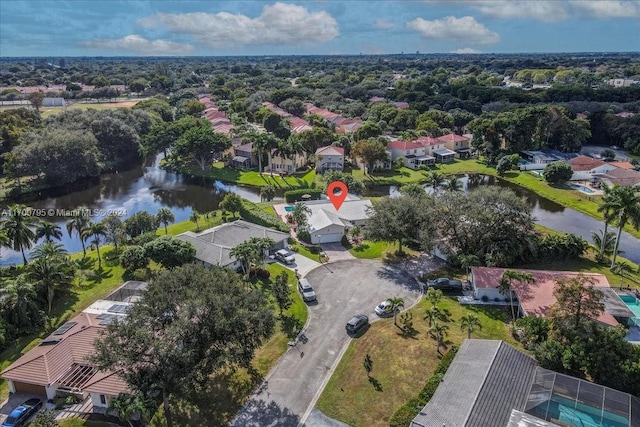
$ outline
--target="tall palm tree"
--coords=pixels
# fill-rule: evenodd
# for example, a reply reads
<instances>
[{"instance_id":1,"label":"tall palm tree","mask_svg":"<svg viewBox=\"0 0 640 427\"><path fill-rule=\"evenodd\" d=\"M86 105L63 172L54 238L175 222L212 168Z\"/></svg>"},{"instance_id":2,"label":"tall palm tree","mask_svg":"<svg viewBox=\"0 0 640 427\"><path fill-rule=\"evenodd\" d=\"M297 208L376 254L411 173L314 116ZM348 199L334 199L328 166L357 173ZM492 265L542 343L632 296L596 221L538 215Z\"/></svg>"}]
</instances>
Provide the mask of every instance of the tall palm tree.
<instances>
[{"instance_id":1,"label":"tall palm tree","mask_svg":"<svg viewBox=\"0 0 640 427\"><path fill-rule=\"evenodd\" d=\"M440 348L444 339L447 335L447 330L450 328L446 325L435 322L429 329L430 334L436 341L437 348L437 352L440 353Z\"/></svg>"},{"instance_id":2,"label":"tall palm tree","mask_svg":"<svg viewBox=\"0 0 640 427\"><path fill-rule=\"evenodd\" d=\"M427 310L425 313L424 319L428 321L429 327L430 327L435 323L437 323L438 318L439 320L440 315L439 311L436 309L432 308Z\"/></svg>"},{"instance_id":3,"label":"tall palm tree","mask_svg":"<svg viewBox=\"0 0 640 427\"><path fill-rule=\"evenodd\" d=\"M441 173L436 171L432 171L427 173L426 176L428 184L433 188L434 192L436 192L445 180L445 178Z\"/></svg>"},{"instance_id":4,"label":"tall palm tree","mask_svg":"<svg viewBox=\"0 0 640 427\"><path fill-rule=\"evenodd\" d=\"M25 249L30 249L35 241L35 233L33 229L38 219L30 215L29 208L23 205L14 205L9 208L9 214L2 226L4 233L9 242L10 248L17 252L21 252L24 264L27 265L27 259L25 255Z\"/></svg>"},{"instance_id":5,"label":"tall palm tree","mask_svg":"<svg viewBox=\"0 0 640 427\"><path fill-rule=\"evenodd\" d=\"M620 186L616 184L611 190L613 200L611 204L612 215L617 222L618 228L614 250L611 265L611 269L615 264L622 230L629 221L636 230L640 228L640 196L635 188L626 186Z\"/></svg>"},{"instance_id":6,"label":"tall palm tree","mask_svg":"<svg viewBox=\"0 0 640 427\"><path fill-rule=\"evenodd\" d=\"M249 265L254 255L255 249L253 245L247 241L235 246L235 247L230 250L229 255L241 263L241 267L246 277L248 277L249 271Z\"/></svg>"},{"instance_id":7,"label":"tall palm tree","mask_svg":"<svg viewBox=\"0 0 640 427\"><path fill-rule=\"evenodd\" d=\"M606 231L606 235L602 229L597 232L592 231L591 234L592 240L599 251L599 256L609 255L613 254L614 249L616 240L616 232ZM607 226L605 223L605 230Z\"/></svg>"},{"instance_id":8,"label":"tall palm tree","mask_svg":"<svg viewBox=\"0 0 640 427\"><path fill-rule=\"evenodd\" d=\"M94 244L96 248L98 260L98 268L101 269L101 257L99 247L102 239L106 236L107 232L105 224L101 222L95 223L97 222L89 221L87 225L82 232L82 238L87 239L92 238L92 244Z\"/></svg>"},{"instance_id":9,"label":"tall palm tree","mask_svg":"<svg viewBox=\"0 0 640 427\"><path fill-rule=\"evenodd\" d=\"M452 176L445 182L447 191L455 192L456 191L462 191L463 187L462 183L456 176Z\"/></svg>"},{"instance_id":10,"label":"tall palm tree","mask_svg":"<svg viewBox=\"0 0 640 427\"><path fill-rule=\"evenodd\" d=\"M304 228L307 224L308 220L307 218L311 213L311 209L305 204L301 202L297 202L294 206L294 208L291 212L291 216L296 224L298 228Z\"/></svg>"},{"instance_id":11,"label":"tall palm tree","mask_svg":"<svg viewBox=\"0 0 640 427\"><path fill-rule=\"evenodd\" d=\"M260 193L261 200L272 201L276 194L276 190L275 186L271 185L267 185L267 186L261 188Z\"/></svg>"},{"instance_id":12,"label":"tall palm tree","mask_svg":"<svg viewBox=\"0 0 640 427\"><path fill-rule=\"evenodd\" d=\"M88 208L84 207L80 207L74 211L72 217L66 223L66 227L69 237L72 237L74 233L77 234L81 242L82 247L83 251L83 255L86 256L85 238L83 236L83 231L86 227L89 221L89 213Z\"/></svg>"},{"instance_id":13,"label":"tall palm tree","mask_svg":"<svg viewBox=\"0 0 640 427\"><path fill-rule=\"evenodd\" d=\"M467 282L469 281L470 269L470 267L475 266L479 266L480 264L480 258L473 254L468 254L466 255L461 255L459 258L460 261L462 266L465 270L467 277Z\"/></svg>"},{"instance_id":14,"label":"tall palm tree","mask_svg":"<svg viewBox=\"0 0 640 427\"><path fill-rule=\"evenodd\" d=\"M196 231L199 231L199 222L198 222L200 215L198 211L194 209L192 211L189 219L196 224Z\"/></svg>"},{"instance_id":15,"label":"tall palm tree","mask_svg":"<svg viewBox=\"0 0 640 427\"><path fill-rule=\"evenodd\" d=\"M8 322L18 328L27 330L38 324L42 317L42 313L37 302L37 294L34 285L28 281L25 275L19 275L4 286L0 288L0 313L6 318Z\"/></svg>"},{"instance_id":16,"label":"tall palm tree","mask_svg":"<svg viewBox=\"0 0 640 427\"><path fill-rule=\"evenodd\" d=\"M525 284L534 283L534 277L530 273L511 270L505 270L502 275L500 281L498 290L501 294L509 296L510 305L511 309L512 319L515 320L515 313L513 305L513 288L512 283L514 280L519 282L524 285Z\"/></svg>"},{"instance_id":17,"label":"tall palm tree","mask_svg":"<svg viewBox=\"0 0 640 427\"><path fill-rule=\"evenodd\" d=\"M461 317L461 322L460 327L462 331L466 330L467 332L468 339L471 339L471 334L474 330L478 329L482 329L482 325L478 317L471 313L468 313Z\"/></svg>"},{"instance_id":18,"label":"tall palm tree","mask_svg":"<svg viewBox=\"0 0 640 427\"><path fill-rule=\"evenodd\" d=\"M164 224L165 234L168 234L167 225L175 221L175 217L171 210L168 208L164 207L159 209L156 215L156 219L159 224Z\"/></svg>"},{"instance_id":19,"label":"tall palm tree","mask_svg":"<svg viewBox=\"0 0 640 427\"><path fill-rule=\"evenodd\" d=\"M62 232L60 226L47 221L39 221L36 226L35 234L36 240L38 240L44 237L47 242L52 242L53 239L59 240L62 236Z\"/></svg>"},{"instance_id":20,"label":"tall palm tree","mask_svg":"<svg viewBox=\"0 0 640 427\"><path fill-rule=\"evenodd\" d=\"M61 289L66 288L72 284L72 277L68 274L68 270L60 260L55 258L38 258L28 269L28 275L29 279L34 281L36 288L40 288L42 292L46 292L46 298L49 315L51 313L52 303L55 295L55 291Z\"/></svg>"},{"instance_id":21,"label":"tall palm tree","mask_svg":"<svg viewBox=\"0 0 640 427\"><path fill-rule=\"evenodd\" d=\"M394 297L392 298L388 298L387 301L391 304L390 306L394 316L394 325L398 326L397 325L397 315L400 311L401 308L404 308L404 302L403 298L398 297Z\"/></svg>"},{"instance_id":22,"label":"tall palm tree","mask_svg":"<svg viewBox=\"0 0 640 427\"><path fill-rule=\"evenodd\" d=\"M62 258L67 257L68 253L64 246L60 243L50 242L46 242L39 245L34 248L30 255L30 259L36 260L42 258Z\"/></svg>"},{"instance_id":23,"label":"tall palm tree","mask_svg":"<svg viewBox=\"0 0 640 427\"><path fill-rule=\"evenodd\" d=\"M249 240L250 245L252 245L253 251L253 260L260 268L264 267L265 258L265 254L268 254L269 249L275 245L275 241L270 238L256 238L254 237Z\"/></svg>"},{"instance_id":24,"label":"tall palm tree","mask_svg":"<svg viewBox=\"0 0 640 427\"><path fill-rule=\"evenodd\" d=\"M615 274L619 275L621 278L620 286L623 287L624 274L627 273L631 273L633 270L629 264L625 262L616 262L616 263L611 269L611 271Z\"/></svg>"},{"instance_id":25,"label":"tall palm tree","mask_svg":"<svg viewBox=\"0 0 640 427\"><path fill-rule=\"evenodd\" d=\"M613 215L613 203L615 199L614 195L611 191L611 187L605 185L603 189L602 203L597 210L603 214L604 218L604 230L601 235L605 237L605 239L608 235L608 227L612 219ZM605 255L606 245L606 240L602 239L600 242L599 251L599 256L602 257Z\"/></svg>"},{"instance_id":26,"label":"tall palm tree","mask_svg":"<svg viewBox=\"0 0 640 427\"><path fill-rule=\"evenodd\" d=\"M259 165L259 172L261 175L263 171L262 162L264 158L264 154L270 150L275 149L278 145L278 141L273 135L265 133L259 134L251 134L250 137L252 144L253 149L256 153Z\"/></svg>"}]
</instances>

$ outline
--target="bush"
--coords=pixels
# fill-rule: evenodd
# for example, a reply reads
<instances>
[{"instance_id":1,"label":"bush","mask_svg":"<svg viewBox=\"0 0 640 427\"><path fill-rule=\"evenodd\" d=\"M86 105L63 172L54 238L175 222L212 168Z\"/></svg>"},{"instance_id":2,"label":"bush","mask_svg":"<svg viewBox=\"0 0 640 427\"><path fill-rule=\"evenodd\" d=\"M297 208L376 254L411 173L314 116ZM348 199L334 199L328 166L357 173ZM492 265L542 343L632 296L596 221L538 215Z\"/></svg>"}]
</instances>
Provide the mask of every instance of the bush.
<instances>
[{"instance_id":1,"label":"bush","mask_svg":"<svg viewBox=\"0 0 640 427\"><path fill-rule=\"evenodd\" d=\"M143 246L159 237L156 233L155 231L151 232L150 232L142 234L131 239L130 243L133 245Z\"/></svg>"},{"instance_id":2,"label":"bush","mask_svg":"<svg viewBox=\"0 0 640 427\"><path fill-rule=\"evenodd\" d=\"M269 214L250 201L244 200L240 212L240 216L246 220L262 226L276 229L287 233L290 229L274 214Z\"/></svg>"},{"instance_id":3,"label":"bush","mask_svg":"<svg viewBox=\"0 0 640 427\"><path fill-rule=\"evenodd\" d=\"M581 237L570 233L559 235L548 235L543 237L539 243L539 256L546 259L555 260L577 259L585 253L589 246L588 242Z\"/></svg>"},{"instance_id":4,"label":"bush","mask_svg":"<svg viewBox=\"0 0 640 427\"><path fill-rule=\"evenodd\" d=\"M287 191L284 194L287 203L293 203L302 200L302 196L306 194L311 195L311 200L316 200L320 199L320 197L324 192L323 190L315 188L305 188L303 189L299 189Z\"/></svg>"},{"instance_id":5,"label":"bush","mask_svg":"<svg viewBox=\"0 0 640 427\"><path fill-rule=\"evenodd\" d=\"M257 276L259 279L268 280L270 276L270 272L268 270L264 269L258 269L257 272Z\"/></svg>"},{"instance_id":6,"label":"bush","mask_svg":"<svg viewBox=\"0 0 640 427\"><path fill-rule=\"evenodd\" d=\"M311 237L308 231L304 230L302 230L297 233L299 239L306 243L311 244Z\"/></svg>"}]
</instances>

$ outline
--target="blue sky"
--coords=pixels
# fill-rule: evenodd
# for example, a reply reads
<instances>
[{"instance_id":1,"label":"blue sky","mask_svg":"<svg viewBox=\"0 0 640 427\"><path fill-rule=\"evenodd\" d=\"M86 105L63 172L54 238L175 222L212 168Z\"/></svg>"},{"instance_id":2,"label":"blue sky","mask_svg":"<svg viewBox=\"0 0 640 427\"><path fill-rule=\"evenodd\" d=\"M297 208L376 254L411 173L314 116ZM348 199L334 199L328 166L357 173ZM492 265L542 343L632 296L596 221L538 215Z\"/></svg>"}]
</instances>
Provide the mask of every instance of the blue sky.
<instances>
[{"instance_id":1,"label":"blue sky","mask_svg":"<svg viewBox=\"0 0 640 427\"><path fill-rule=\"evenodd\" d=\"M356 54L474 52L498 53L535 52L640 51L640 0L550 0L542 1L490 0L445 1L431 0L379 0L235 1L96 0L92 1L72 0L32 1L0 0L0 56L234 55L295 54Z\"/></svg>"}]
</instances>

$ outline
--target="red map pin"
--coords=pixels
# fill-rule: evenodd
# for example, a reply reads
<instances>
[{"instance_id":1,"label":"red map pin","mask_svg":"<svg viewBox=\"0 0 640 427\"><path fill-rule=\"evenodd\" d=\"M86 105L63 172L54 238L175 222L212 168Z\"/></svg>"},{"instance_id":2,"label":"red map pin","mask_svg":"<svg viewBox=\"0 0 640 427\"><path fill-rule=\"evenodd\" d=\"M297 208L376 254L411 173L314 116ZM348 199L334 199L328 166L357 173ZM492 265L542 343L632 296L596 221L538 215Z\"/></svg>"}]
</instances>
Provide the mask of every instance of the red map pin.
<instances>
[{"instance_id":1,"label":"red map pin","mask_svg":"<svg viewBox=\"0 0 640 427\"><path fill-rule=\"evenodd\" d=\"M346 198L348 194L348 190L346 185L340 181L334 181L329 184L327 188L327 195L332 203L336 210L339 210L341 206ZM337 195L335 192L336 189L339 189L340 191Z\"/></svg>"}]
</instances>

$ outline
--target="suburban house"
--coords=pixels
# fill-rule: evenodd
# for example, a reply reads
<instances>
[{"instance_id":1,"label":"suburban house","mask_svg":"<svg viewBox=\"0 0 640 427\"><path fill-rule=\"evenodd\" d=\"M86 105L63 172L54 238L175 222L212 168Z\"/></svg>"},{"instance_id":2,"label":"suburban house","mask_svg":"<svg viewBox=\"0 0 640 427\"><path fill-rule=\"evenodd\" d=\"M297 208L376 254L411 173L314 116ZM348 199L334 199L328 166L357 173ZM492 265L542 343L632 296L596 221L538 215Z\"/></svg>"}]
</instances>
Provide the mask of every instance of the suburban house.
<instances>
[{"instance_id":1,"label":"suburban house","mask_svg":"<svg viewBox=\"0 0 640 427\"><path fill-rule=\"evenodd\" d=\"M196 260L203 264L207 268L216 265L236 270L241 267L240 262L230 255L231 250L236 246L247 241L252 237L259 238L272 238L276 244L268 251L273 252L279 249L283 249L287 247L287 240L291 235L276 230L260 226L256 224L242 220L236 221L227 223L196 233L190 231L177 235L176 238L191 243L196 250Z\"/></svg>"},{"instance_id":2,"label":"suburban house","mask_svg":"<svg viewBox=\"0 0 640 427\"><path fill-rule=\"evenodd\" d=\"M610 187L617 184L623 186L640 187L640 172L630 169L622 168L618 167L599 176L598 177L601 183Z\"/></svg>"},{"instance_id":3,"label":"suburban house","mask_svg":"<svg viewBox=\"0 0 640 427\"><path fill-rule=\"evenodd\" d=\"M514 280L512 284L513 301L518 303L519 312L524 316L544 317L556 301L554 294L557 280L563 279L567 280L575 278L580 274L593 280L594 286L603 292L604 311L596 320L603 325L615 326L620 323L627 324L629 318L634 318L633 314L610 286L606 276L599 274L558 271L532 270L517 270L529 273L535 278L533 283L525 285ZM499 292L500 280L505 268L474 267L471 271L471 282L475 299L507 301L510 297Z\"/></svg>"},{"instance_id":4,"label":"suburban house","mask_svg":"<svg viewBox=\"0 0 640 427\"><path fill-rule=\"evenodd\" d=\"M145 282L128 281L104 299L96 301L79 314L56 330L38 345L23 355L3 371L1 375L8 382L10 393L21 392L38 395L51 399L60 396L74 395L83 400L90 398L95 412L104 412L113 398L124 392L130 392L129 388L117 372L99 372L87 358L94 353L94 342L109 323L116 319L125 319L127 307L140 298L147 285Z\"/></svg>"},{"instance_id":5,"label":"suburban house","mask_svg":"<svg viewBox=\"0 0 640 427\"><path fill-rule=\"evenodd\" d=\"M391 154L391 163L395 162L398 158L402 158L405 166L415 170L422 166L429 166L435 164L435 157L427 153L428 149L427 146L417 141L404 141L399 140L388 143L387 148Z\"/></svg>"},{"instance_id":6,"label":"suburban house","mask_svg":"<svg viewBox=\"0 0 640 427\"><path fill-rule=\"evenodd\" d=\"M199 96L199 102L205 105L205 109L202 114L204 118L211 122L214 132L223 134L232 138L232 132L233 126L229 118L227 117L226 112L219 110L215 103L213 103L208 95Z\"/></svg>"},{"instance_id":7,"label":"suburban house","mask_svg":"<svg viewBox=\"0 0 640 427\"><path fill-rule=\"evenodd\" d=\"M311 238L311 243L316 244L339 242L349 229L354 226L365 227L371 211L372 205L370 200L364 200L350 196L343 203L339 210L336 210L332 203L328 200L320 200L304 202L311 212L307 219L308 224L307 229Z\"/></svg>"},{"instance_id":8,"label":"suburban house","mask_svg":"<svg viewBox=\"0 0 640 427\"><path fill-rule=\"evenodd\" d=\"M295 153L292 157L288 157L278 154L277 155L277 150L272 150L268 156L268 168L267 170L273 173L280 173L284 172L288 173L292 173L306 165L309 161L307 153Z\"/></svg>"},{"instance_id":9,"label":"suburban house","mask_svg":"<svg viewBox=\"0 0 640 427\"><path fill-rule=\"evenodd\" d=\"M308 130L312 130L313 128L307 121L301 118L295 116L291 114L285 110L272 103L268 102L263 102L262 104L263 106L279 115L280 117L285 118L289 121L289 127L292 133L297 134Z\"/></svg>"},{"instance_id":10,"label":"suburban house","mask_svg":"<svg viewBox=\"0 0 640 427\"><path fill-rule=\"evenodd\" d=\"M258 160L256 155L253 150L253 145L250 141L249 143L238 145L233 147L233 151L232 166L236 168L243 169L250 169L258 164Z\"/></svg>"},{"instance_id":11,"label":"suburban house","mask_svg":"<svg viewBox=\"0 0 640 427\"><path fill-rule=\"evenodd\" d=\"M334 125L336 133L349 133L354 131L363 125L363 121L360 119L346 118L337 113L332 112L326 109L318 107L310 103L306 103L305 106L308 114L316 114L320 116L329 123Z\"/></svg>"},{"instance_id":12,"label":"suburban house","mask_svg":"<svg viewBox=\"0 0 640 427\"><path fill-rule=\"evenodd\" d=\"M617 168L615 166L598 159L582 155L580 155L569 160L568 162L571 166L573 173L571 180L593 180L594 176L607 173Z\"/></svg>"},{"instance_id":13,"label":"suburban house","mask_svg":"<svg viewBox=\"0 0 640 427\"><path fill-rule=\"evenodd\" d=\"M558 161L568 161L572 158L579 156L573 153L563 153L556 150L547 149L549 150L534 151L530 150L524 150L519 153L522 159L522 161L519 166L519 170L544 170L548 164Z\"/></svg>"},{"instance_id":14,"label":"suburban house","mask_svg":"<svg viewBox=\"0 0 640 427\"><path fill-rule=\"evenodd\" d=\"M445 143L445 148L452 151L456 153L458 157L463 158L467 158L470 156L472 149L470 145L471 139L465 136L458 135L453 133L449 133L451 134L444 135L437 138L436 139Z\"/></svg>"},{"instance_id":15,"label":"suburban house","mask_svg":"<svg viewBox=\"0 0 640 427\"><path fill-rule=\"evenodd\" d=\"M315 167L316 171L322 173L328 170L335 170L342 171L344 166L344 148L333 146L325 146L317 149L315 155Z\"/></svg>"},{"instance_id":16,"label":"suburban house","mask_svg":"<svg viewBox=\"0 0 640 427\"><path fill-rule=\"evenodd\" d=\"M629 394L567 375L541 368L535 359L502 341L494 340L466 339L462 344L431 399L413 420L410 427L441 427L445 426L486 427L534 427L635 426L640 425L640 399Z\"/></svg>"}]
</instances>

